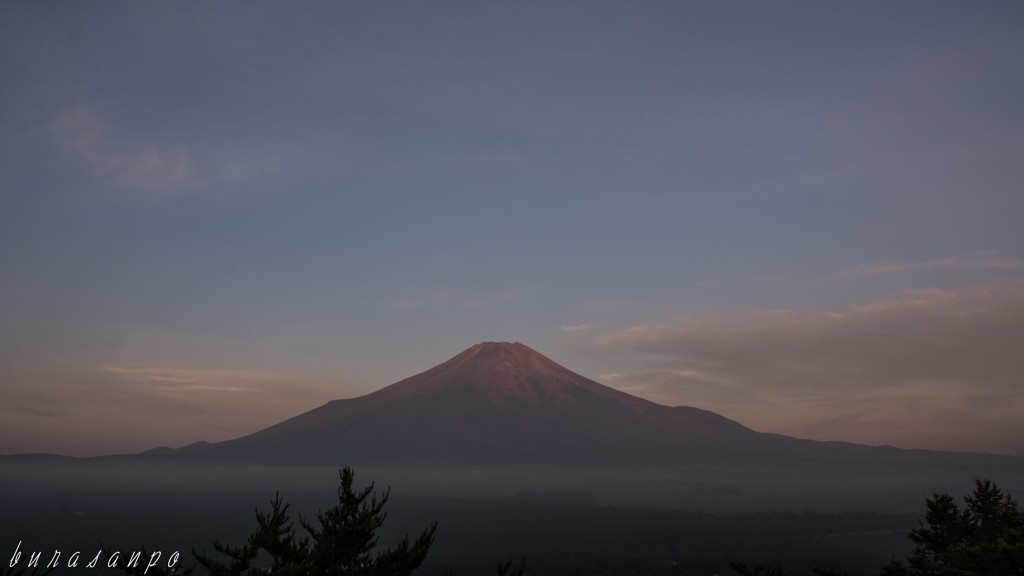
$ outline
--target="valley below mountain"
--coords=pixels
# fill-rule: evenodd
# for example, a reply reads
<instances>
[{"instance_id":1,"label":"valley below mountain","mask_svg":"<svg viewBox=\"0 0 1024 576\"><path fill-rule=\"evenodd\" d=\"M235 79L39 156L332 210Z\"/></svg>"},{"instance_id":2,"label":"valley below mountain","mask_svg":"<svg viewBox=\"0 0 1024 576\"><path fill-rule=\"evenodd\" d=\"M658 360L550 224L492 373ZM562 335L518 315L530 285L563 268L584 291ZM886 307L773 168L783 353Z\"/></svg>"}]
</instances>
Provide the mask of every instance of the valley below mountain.
<instances>
[{"instance_id":1,"label":"valley below mountain","mask_svg":"<svg viewBox=\"0 0 1024 576\"><path fill-rule=\"evenodd\" d=\"M730 561L784 566L790 574L809 574L809 566L825 566L857 573L874 573L891 558L910 552L906 534L923 516L925 499L936 489L960 495L969 489L977 473L967 470L876 468L868 469L815 465L623 465L579 466L539 464L377 467L356 467L356 484L390 490L387 520L381 530L381 546L389 545L437 520L439 527L435 544L419 574L490 574L499 560L526 557L530 574L731 574ZM337 467L138 460L63 460L27 463L4 458L0 462L0 506L5 512L0 539L9 557L18 541L24 549L96 550L101 543L116 549L179 551L189 564L192 548L210 550L213 541L240 544L255 525L255 509L266 511L276 492L291 504L292 519L309 518L335 502ZM1024 494L1024 473L1010 469L982 470L1012 494Z\"/></svg>"}]
</instances>

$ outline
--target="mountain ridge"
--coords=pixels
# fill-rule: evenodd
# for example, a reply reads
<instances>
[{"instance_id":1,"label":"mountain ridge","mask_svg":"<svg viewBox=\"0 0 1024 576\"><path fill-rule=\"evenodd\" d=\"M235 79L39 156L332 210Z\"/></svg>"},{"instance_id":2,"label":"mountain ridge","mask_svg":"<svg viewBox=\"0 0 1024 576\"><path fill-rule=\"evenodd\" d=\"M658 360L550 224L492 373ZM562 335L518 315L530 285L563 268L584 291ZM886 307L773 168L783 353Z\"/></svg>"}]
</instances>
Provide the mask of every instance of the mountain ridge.
<instances>
[{"instance_id":1,"label":"mountain ridge","mask_svg":"<svg viewBox=\"0 0 1024 576\"><path fill-rule=\"evenodd\" d=\"M178 449L154 449L137 457L276 464L351 465L520 464L543 463L568 464L779 463L813 463L864 466L919 465L964 466L997 461L1024 469L1023 457L865 446L838 441L821 442L756 431L716 413L691 406L666 406L622 392L577 374L519 342L481 342L427 370L360 397L335 400L248 435L217 443L198 442Z\"/></svg>"},{"instance_id":2,"label":"mountain ridge","mask_svg":"<svg viewBox=\"0 0 1024 576\"><path fill-rule=\"evenodd\" d=\"M565 388L575 386L601 397L616 399L639 413L661 405L614 389L574 373L525 345L518 342L482 342L427 370L360 397L330 401L319 407L255 433L263 434L269 431L283 432L327 422L346 415L354 410L378 407L394 402L401 402L457 389L470 389L482 394L495 408L502 409L514 403L533 408L563 406L571 402L571 395Z\"/></svg>"},{"instance_id":3,"label":"mountain ridge","mask_svg":"<svg viewBox=\"0 0 1024 576\"><path fill-rule=\"evenodd\" d=\"M526 462L651 460L673 444L689 446L689 453L726 449L725 444L750 443L759 433L715 413L691 407L668 407L619 391L577 374L519 342L482 342L427 370L361 397L334 401L244 437L212 445L223 450L248 453L252 458L262 452L302 459L301 453L313 459L318 445L325 453L371 461ZM289 444L300 445L290 450L284 447Z\"/></svg>"}]
</instances>

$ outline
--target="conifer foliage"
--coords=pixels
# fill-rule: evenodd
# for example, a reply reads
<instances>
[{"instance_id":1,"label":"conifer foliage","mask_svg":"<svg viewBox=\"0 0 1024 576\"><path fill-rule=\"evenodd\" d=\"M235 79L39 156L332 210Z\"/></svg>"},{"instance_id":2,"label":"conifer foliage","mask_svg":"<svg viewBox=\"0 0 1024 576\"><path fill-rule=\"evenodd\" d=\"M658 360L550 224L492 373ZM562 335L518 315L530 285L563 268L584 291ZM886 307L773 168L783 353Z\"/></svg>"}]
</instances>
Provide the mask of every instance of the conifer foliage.
<instances>
[{"instance_id":1,"label":"conifer foliage","mask_svg":"<svg viewBox=\"0 0 1024 576\"><path fill-rule=\"evenodd\" d=\"M881 573L886 576L1024 576L1024 513L1016 501L990 480L978 479L972 493L966 496L962 506L949 494L937 493L927 500L927 514L924 522L908 536L915 544L913 552L905 564L895 561Z\"/></svg>"},{"instance_id":2,"label":"conifer foliage","mask_svg":"<svg viewBox=\"0 0 1024 576\"><path fill-rule=\"evenodd\" d=\"M295 533L288 512L289 505L277 494L272 502L269 513L257 512L258 527L242 546L235 547L215 542L213 547L224 559L212 559L203 552L192 550L198 562L214 576L245 576L270 573L285 576L330 574L340 576L408 575L421 565L433 541L437 525L433 523L412 542L407 534L396 547L377 551L378 537L376 533L387 517L383 509L387 502L389 490L378 496L373 483L359 491L353 488L354 472L349 466L339 471L338 504L317 513L317 524L300 519L300 523L309 536L298 537Z\"/></svg>"},{"instance_id":3,"label":"conifer foliage","mask_svg":"<svg viewBox=\"0 0 1024 576\"><path fill-rule=\"evenodd\" d=\"M972 492L964 497L962 506L953 496L946 493L934 493L926 502L926 517L917 528L911 530L908 537L914 544L912 555L904 561L894 560L882 569L881 576L1024 576L1024 512L1016 501L991 480L978 479ZM786 576L782 569L762 566L751 568L741 563L731 563L731 567L738 576ZM817 568L812 571L817 576L840 576L844 573Z\"/></svg>"}]
</instances>

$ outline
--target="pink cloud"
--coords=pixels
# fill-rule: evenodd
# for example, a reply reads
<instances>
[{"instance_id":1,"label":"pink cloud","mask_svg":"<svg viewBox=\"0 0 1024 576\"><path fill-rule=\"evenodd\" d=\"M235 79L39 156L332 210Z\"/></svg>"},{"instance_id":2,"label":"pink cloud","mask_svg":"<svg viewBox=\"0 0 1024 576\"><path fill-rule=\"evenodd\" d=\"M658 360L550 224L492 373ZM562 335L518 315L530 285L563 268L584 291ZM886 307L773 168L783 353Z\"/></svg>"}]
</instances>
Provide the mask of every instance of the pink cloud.
<instances>
[{"instance_id":1,"label":"pink cloud","mask_svg":"<svg viewBox=\"0 0 1024 576\"><path fill-rule=\"evenodd\" d=\"M948 449L997 451L1024 454L1024 389L1019 376L1024 373L1024 356L1018 350L1024 339L1024 281L1012 281L987 286L954 290L919 290L903 292L899 297L830 311L770 310L744 314L685 317L668 322L640 325L604 332L590 342L595 351L654 353L676 367L616 375L621 386L669 404L689 404L720 411L758 429L813 438Z\"/></svg>"}]
</instances>

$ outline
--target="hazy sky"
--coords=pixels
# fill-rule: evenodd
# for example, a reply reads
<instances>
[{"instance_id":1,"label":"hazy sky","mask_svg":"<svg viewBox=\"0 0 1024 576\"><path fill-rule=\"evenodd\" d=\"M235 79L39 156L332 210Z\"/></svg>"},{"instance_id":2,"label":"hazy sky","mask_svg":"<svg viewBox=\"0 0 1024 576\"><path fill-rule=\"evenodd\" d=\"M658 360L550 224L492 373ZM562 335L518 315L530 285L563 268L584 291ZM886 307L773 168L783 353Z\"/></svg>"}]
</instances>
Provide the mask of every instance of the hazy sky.
<instances>
[{"instance_id":1,"label":"hazy sky","mask_svg":"<svg viewBox=\"0 0 1024 576\"><path fill-rule=\"evenodd\" d=\"M656 401L711 409L761 431L898 446L1024 454L1024 8L1021 2L588 2L0 3L0 453L42 451L88 455L237 437L337 398L358 396L430 367L483 340L521 341L579 373Z\"/></svg>"}]
</instances>

